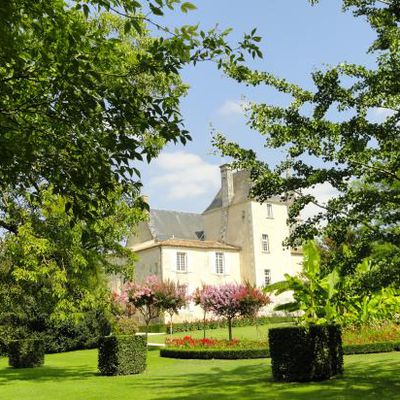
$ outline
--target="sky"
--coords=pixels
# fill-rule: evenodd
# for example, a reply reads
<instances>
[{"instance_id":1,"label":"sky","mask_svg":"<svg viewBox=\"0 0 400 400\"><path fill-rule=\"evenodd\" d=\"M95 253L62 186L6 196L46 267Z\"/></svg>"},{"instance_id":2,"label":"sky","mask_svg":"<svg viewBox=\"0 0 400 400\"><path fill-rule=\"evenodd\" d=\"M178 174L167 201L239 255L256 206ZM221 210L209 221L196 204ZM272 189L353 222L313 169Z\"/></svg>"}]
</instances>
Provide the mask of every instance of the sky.
<instances>
[{"instance_id":1,"label":"sky","mask_svg":"<svg viewBox=\"0 0 400 400\"><path fill-rule=\"evenodd\" d=\"M245 1L231 0L193 0L198 9L187 14L171 13L158 22L171 26L199 23L203 30L217 25L222 29L232 27L231 42L239 40L243 34L257 27L257 32L263 39L260 45L264 58L249 64L255 68L273 73L305 88L312 89L311 72L343 61L372 66L375 58L366 51L376 36L364 19L353 17L350 11L344 13L341 9L342 0L321 0L320 5L312 7L306 0L249 0ZM245 147L254 149L260 157L274 165L283 157L282 151L266 149L260 134L249 129L241 106L246 100L279 105L286 104L287 98L267 87L248 88L226 77L211 63L202 63L182 70L183 81L191 86L189 92L182 102L182 113L185 125L194 140L186 145L168 145L156 160L141 166L143 187L142 193L148 195L151 208L177 210L191 212L202 212L209 204L220 186L219 166L228 160L214 154L211 144L211 131L215 129ZM323 185L316 189L319 200L325 201L333 194L329 186ZM385 116L378 109L374 118L378 119Z\"/></svg>"}]
</instances>

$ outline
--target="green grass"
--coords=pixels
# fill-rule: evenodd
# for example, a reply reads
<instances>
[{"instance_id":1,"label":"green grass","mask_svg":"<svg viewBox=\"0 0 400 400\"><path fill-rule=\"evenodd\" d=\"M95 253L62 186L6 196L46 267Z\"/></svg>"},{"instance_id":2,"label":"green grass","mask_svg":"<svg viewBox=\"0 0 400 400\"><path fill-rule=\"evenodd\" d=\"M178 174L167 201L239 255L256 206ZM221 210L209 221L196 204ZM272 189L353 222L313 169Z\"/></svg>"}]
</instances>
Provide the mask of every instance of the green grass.
<instances>
[{"instance_id":1,"label":"green grass","mask_svg":"<svg viewBox=\"0 0 400 400\"><path fill-rule=\"evenodd\" d=\"M345 374L341 377L329 381L307 384L288 384L276 383L271 380L270 359L256 360L177 360L160 358L157 349L148 353L148 367L145 373L141 375L117 377L102 377L97 374L97 350L87 350L61 354L47 355L44 367L33 369L14 369L7 367L7 359L0 360L0 399L9 400L136 400L203 399L224 400L239 399L336 400L385 400L400 399L400 353L390 353L349 356L345 357Z\"/></svg>"}]
</instances>

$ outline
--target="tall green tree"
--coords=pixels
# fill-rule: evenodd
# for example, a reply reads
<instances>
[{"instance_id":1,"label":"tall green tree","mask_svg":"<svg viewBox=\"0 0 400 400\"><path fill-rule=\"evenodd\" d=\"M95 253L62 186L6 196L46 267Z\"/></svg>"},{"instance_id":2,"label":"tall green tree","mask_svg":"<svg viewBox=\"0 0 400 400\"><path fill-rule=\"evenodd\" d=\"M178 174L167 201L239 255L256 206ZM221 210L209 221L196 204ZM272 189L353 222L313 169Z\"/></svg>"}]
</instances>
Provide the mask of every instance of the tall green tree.
<instances>
[{"instance_id":1,"label":"tall green tree","mask_svg":"<svg viewBox=\"0 0 400 400\"><path fill-rule=\"evenodd\" d=\"M113 261L109 254L125 255L121 242L135 223L143 217L141 210L145 207L140 197L140 162L152 160L167 142L186 142L191 137L184 126L180 112L180 100L187 90L179 75L182 67L209 59L221 66L223 58L228 57L233 63L242 60L246 51L255 56L254 33L245 37L234 51L226 41L229 30L220 33L217 29L205 32L192 25L171 29L156 22L166 8L186 12L196 7L190 3L177 0L91 0L87 1L41 0L5 0L0 3L0 248L0 281L6 294L8 287L15 289L15 296L3 296L2 310L12 309L12 303L24 316L39 313L60 315L85 309L104 297L104 277L106 272L120 272L132 277L132 261L124 267Z\"/></svg>"},{"instance_id":2,"label":"tall green tree","mask_svg":"<svg viewBox=\"0 0 400 400\"><path fill-rule=\"evenodd\" d=\"M254 151L244 149L217 133L215 139L216 145L224 155L233 157L235 166L250 169L253 183L252 193L261 203L273 195L280 195L293 201L288 215L293 231L286 244L296 245L323 232L338 245L344 241L349 229L356 231L359 239L365 243L389 243L392 250L399 254L400 242L400 85L400 2L396 0L343 0L343 9L352 11L355 17L364 18L376 33L377 37L368 51L375 56L375 65L371 67L350 64L345 62L313 73L314 90L305 89L267 72L254 71L244 65L233 65L228 63L224 66L226 74L239 82L254 86L267 85L287 95L291 105L284 107L268 104L251 103L248 108L249 126L264 135L266 147L286 150L287 156L276 168L259 159ZM309 191L317 185L329 183L339 194L324 205ZM299 213L309 204L319 205L320 213L299 223ZM370 116L376 109L386 116L383 121L373 120ZM327 221L325 228L321 228L321 221Z\"/></svg>"}]
</instances>

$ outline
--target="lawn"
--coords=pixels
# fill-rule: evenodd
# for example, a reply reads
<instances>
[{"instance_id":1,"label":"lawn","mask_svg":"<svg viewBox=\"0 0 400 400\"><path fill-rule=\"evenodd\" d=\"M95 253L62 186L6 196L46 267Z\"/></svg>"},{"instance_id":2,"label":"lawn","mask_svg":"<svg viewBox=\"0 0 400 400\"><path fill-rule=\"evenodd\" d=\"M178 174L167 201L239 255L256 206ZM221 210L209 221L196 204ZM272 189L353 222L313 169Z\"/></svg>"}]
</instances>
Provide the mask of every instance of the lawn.
<instances>
[{"instance_id":1,"label":"lawn","mask_svg":"<svg viewBox=\"0 0 400 400\"><path fill-rule=\"evenodd\" d=\"M150 351L148 357L148 368L143 375L116 377L102 377L97 374L97 350L87 350L61 354L47 355L45 366L35 369L24 369L18 370L7 367L7 361L4 357L0 362L0 399L15 400L122 400L211 399L257 399L318 400L333 399L337 400L400 399L400 353L389 353L349 356L345 357L345 373L343 377L323 382L308 384L287 384L275 383L271 381L270 359L248 360L177 360L160 358L157 350Z\"/></svg>"}]
</instances>

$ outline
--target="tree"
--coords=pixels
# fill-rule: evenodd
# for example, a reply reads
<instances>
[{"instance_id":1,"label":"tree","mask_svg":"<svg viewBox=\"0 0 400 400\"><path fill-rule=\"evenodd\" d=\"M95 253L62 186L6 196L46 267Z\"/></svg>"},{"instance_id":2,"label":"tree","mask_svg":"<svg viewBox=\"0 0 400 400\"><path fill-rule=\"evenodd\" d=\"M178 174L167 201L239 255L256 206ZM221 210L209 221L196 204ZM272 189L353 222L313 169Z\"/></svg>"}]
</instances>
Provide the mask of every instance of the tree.
<instances>
[{"instance_id":1,"label":"tree","mask_svg":"<svg viewBox=\"0 0 400 400\"><path fill-rule=\"evenodd\" d=\"M211 311L212 304L210 302L207 296L207 291L208 286L204 284L200 288L196 288L196 289L192 295L192 298L194 302L194 304L201 307L203 311L203 337L205 340L206 336L206 320L207 312Z\"/></svg>"},{"instance_id":2,"label":"tree","mask_svg":"<svg viewBox=\"0 0 400 400\"><path fill-rule=\"evenodd\" d=\"M45 0L3 0L0 6L0 219L4 288L10 283L23 294L34 300L41 311L57 316L76 311L93 303L94 288L100 285L104 290L104 277L106 272L119 272L132 279L132 260L124 267L113 261L120 255L127 255L120 244L132 226L143 217L144 204L140 196L140 162L152 160L167 142L185 142L191 138L183 125L179 108L180 100L187 90L178 73L186 65L205 60L219 61L228 56L232 61L242 59L246 51L254 52L254 35L247 35L235 51L225 40L229 32L220 32L216 29L204 33L192 25L171 30L151 20L163 14L163 9L178 7L185 13L195 6L179 0L134 1L130 0ZM151 35L149 26L158 28L158 34Z\"/></svg>"},{"instance_id":3,"label":"tree","mask_svg":"<svg viewBox=\"0 0 400 400\"><path fill-rule=\"evenodd\" d=\"M186 286L168 280L164 282L160 281L158 277L154 276L149 276L143 284L128 282L125 286L122 292L118 297L119 300L124 306L133 307L133 311L139 312L142 316L146 325L146 340L148 336L149 323L153 320L159 317L162 312L167 312L170 316L170 331L172 334L172 320L173 314L178 313L179 309L183 307L187 304Z\"/></svg>"},{"instance_id":4,"label":"tree","mask_svg":"<svg viewBox=\"0 0 400 400\"><path fill-rule=\"evenodd\" d=\"M224 155L233 157L235 167L251 169L252 195L261 202L266 201L271 195L279 195L292 201L288 216L293 231L286 244L295 246L323 232L331 239L341 244L349 228L355 230L363 242L389 243L399 254L400 236L399 220L400 176L400 97L399 93L400 37L399 25L400 17L398 0L343 0L343 8L353 10L354 16L365 18L378 36L369 51L376 56L376 66L371 68L345 63L312 73L315 91L304 89L267 72L254 71L244 65L224 64L226 74L239 82L254 86L265 84L287 95L292 102L287 108L268 104L248 104L249 126L263 135L269 148L284 149L287 153L287 158L274 168L258 159L254 151L242 149L238 144L230 142L219 133L215 138L215 143ZM324 204L306 190L327 182L337 191L338 195ZM298 218L301 211L307 204L317 204L322 212L301 223ZM383 121L375 121L370 118L370 111L381 110L386 117ZM324 219L327 223L323 231L320 224Z\"/></svg>"},{"instance_id":5,"label":"tree","mask_svg":"<svg viewBox=\"0 0 400 400\"><path fill-rule=\"evenodd\" d=\"M142 160L150 161L167 142L185 142L191 138L183 125L179 109L180 98L185 94L187 87L181 83L179 72L185 66L205 59L218 61L223 56L233 60L243 58L243 52L234 50L224 41L229 31L219 33L216 29L204 33L193 26L185 26L171 30L150 20L163 14L163 8L175 8L181 0L134 1L116 0L65 1L61 0L39 1L21 0L6 0L1 3L0 36L1 56L0 79L0 178L2 194L22 190L36 196L40 190L39 184L52 185L54 192L68 197L67 208L72 208L75 216L86 219L103 217L104 209L99 210L99 201L110 202L109 194L121 189L132 198L137 198L140 186L138 162ZM3 197L1 204L0 227L15 233L18 228ZM247 36L239 46L253 52L252 36ZM183 13L195 8L192 4L185 2L180 5ZM159 36L151 36L147 24L159 28Z\"/></svg>"},{"instance_id":6,"label":"tree","mask_svg":"<svg viewBox=\"0 0 400 400\"><path fill-rule=\"evenodd\" d=\"M161 310L169 314L170 318L170 336L173 332L173 315L178 313L181 308L185 307L188 303L187 289L186 286L172 281L170 280L166 280L161 283L156 293L156 295Z\"/></svg>"},{"instance_id":7,"label":"tree","mask_svg":"<svg viewBox=\"0 0 400 400\"><path fill-rule=\"evenodd\" d=\"M58 319L60 323L67 319L80 319L86 312L95 310L109 312L110 294L107 288L107 273L118 273L131 277L136 257L121 245L121 241L131 230L131 225L141 218L142 212L129 206L128 202L116 202L114 212L106 218L88 223L84 221L77 221L71 210L65 211L66 199L60 195L56 195L49 189L42 191L39 200L22 205L23 198L19 199L21 206L14 209L14 218L21 221L18 231L18 235L8 234L0 239L0 328L9 332L8 338L17 338L43 332L53 319ZM125 262L122 266L112 262L109 255L109 250L124 257Z\"/></svg>"},{"instance_id":8,"label":"tree","mask_svg":"<svg viewBox=\"0 0 400 400\"><path fill-rule=\"evenodd\" d=\"M160 280L155 276L149 276L143 284L139 284L131 282L126 283L121 293L117 298L120 303L130 308L130 313L132 312L131 308L133 307L133 312L139 312L142 316L145 322L146 328L146 340L147 342L149 326L151 321L159 317L161 310L157 295L156 294L160 287Z\"/></svg>"},{"instance_id":9,"label":"tree","mask_svg":"<svg viewBox=\"0 0 400 400\"><path fill-rule=\"evenodd\" d=\"M244 316L252 316L262 307L270 303L270 299L266 296L258 289L248 284L227 283L217 286L206 286L201 289L201 298L200 307L204 306L218 316L226 318L228 323L228 334L229 340L232 340L232 320L239 315Z\"/></svg>"}]
</instances>

